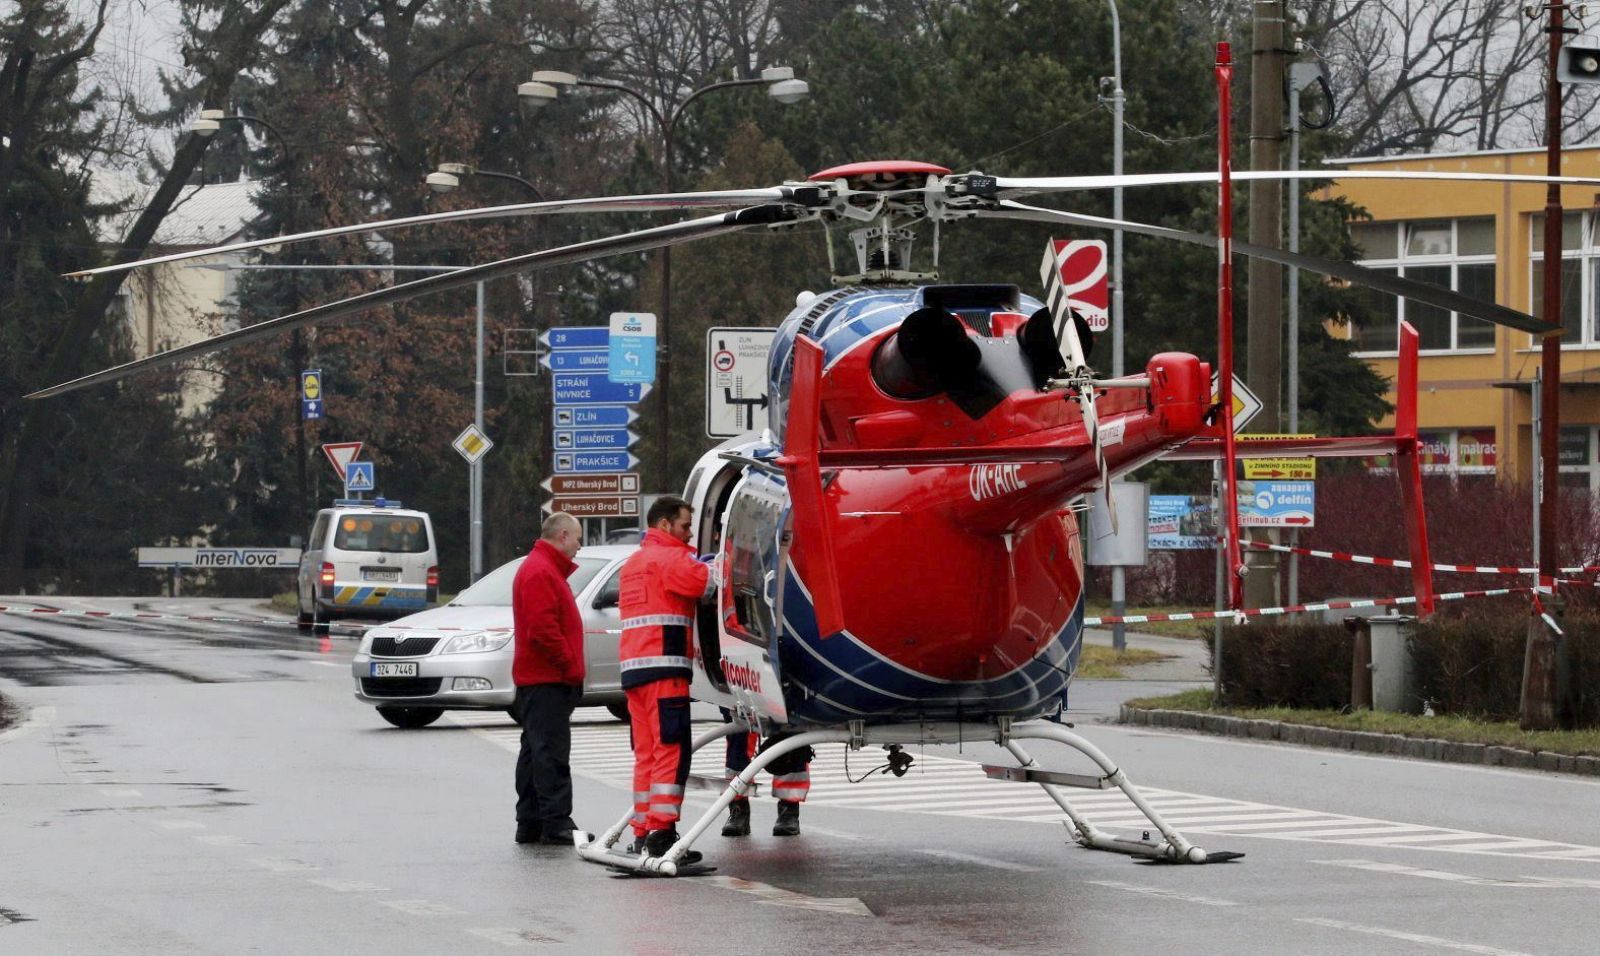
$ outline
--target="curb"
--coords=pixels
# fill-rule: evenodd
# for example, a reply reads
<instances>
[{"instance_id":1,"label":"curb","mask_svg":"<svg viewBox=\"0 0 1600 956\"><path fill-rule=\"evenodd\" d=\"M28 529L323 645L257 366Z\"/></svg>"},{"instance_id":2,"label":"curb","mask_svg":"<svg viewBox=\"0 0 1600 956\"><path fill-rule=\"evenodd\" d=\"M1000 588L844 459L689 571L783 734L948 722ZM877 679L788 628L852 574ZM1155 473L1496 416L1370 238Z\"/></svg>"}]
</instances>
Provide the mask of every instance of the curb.
<instances>
[{"instance_id":1,"label":"curb","mask_svg":"<svg viewBox=\"0 0 1600 956\"><path fill-rule=\"evenodd\" d=\"M1135 708L1125 704L1120 706L1118 723L1197 731L1216 735L1438 761L1568 773L1600 777L1600 756L1579 756L1501 746L1459 742L1321 727L1186 711Z\"/></svg>"}]
</instances>

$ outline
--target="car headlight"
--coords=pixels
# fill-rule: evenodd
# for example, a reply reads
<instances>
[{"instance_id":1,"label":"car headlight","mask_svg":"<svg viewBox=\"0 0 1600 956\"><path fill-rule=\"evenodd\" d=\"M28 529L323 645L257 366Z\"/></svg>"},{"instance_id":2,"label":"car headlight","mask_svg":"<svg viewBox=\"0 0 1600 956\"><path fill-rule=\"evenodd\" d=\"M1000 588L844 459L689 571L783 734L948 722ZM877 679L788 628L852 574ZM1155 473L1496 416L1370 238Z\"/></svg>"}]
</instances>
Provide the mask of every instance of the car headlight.
<instances>
[{"instance_id":1,"label":"car headlight","mask_svg":"<svg viewBox=\"0 0 1600 956\"><path fill-rule=\"evenodd\" d=\"M512 639L511 632L501 633L492 633L480 632L457 636L451 639L440 653L445 654L492 651L501 649Z\"/></svg>"}]
</instances>

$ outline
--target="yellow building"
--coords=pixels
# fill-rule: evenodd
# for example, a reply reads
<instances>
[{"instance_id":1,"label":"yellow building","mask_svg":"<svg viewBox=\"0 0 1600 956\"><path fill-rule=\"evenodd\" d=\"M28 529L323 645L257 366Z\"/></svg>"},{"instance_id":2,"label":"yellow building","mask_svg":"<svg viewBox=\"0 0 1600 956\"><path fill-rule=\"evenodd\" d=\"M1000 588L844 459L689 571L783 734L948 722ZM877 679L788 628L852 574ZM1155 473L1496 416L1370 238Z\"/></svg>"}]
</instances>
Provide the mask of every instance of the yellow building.
<instances>
[{"instance_id":1,"label":"yellow building","mask_svg":"<svg viewBox=\"0 0 1600 956\"><path fill-rule=\"evenodd\" d=\"M1527 334L1413 302L1383 298L1391 320L1332 332L1355 337L1362 356L1393 381L1398 323L1402 318L1417 328L1421 338L1419 424L1428 443L1427 470L1457 474L1490 474L1525 483L1532 479L1532 384L1540 365L1539 345ZM1352 233L1364 250L1363 264L1450 288L1537 315L1541 314L1544 186L1533 184L1344 180L1329 190L1365 208L1373 221L1352 224ZM1563 187L1563 324L1560 458L1563 483L1600 490L1600 239L1600 187ZM1335 161L1349 169L1544 174L1546 161L1543 148ZM1562 174L1600 178L1600 146L1565 149Z\"/></svg>"}]
</instances>

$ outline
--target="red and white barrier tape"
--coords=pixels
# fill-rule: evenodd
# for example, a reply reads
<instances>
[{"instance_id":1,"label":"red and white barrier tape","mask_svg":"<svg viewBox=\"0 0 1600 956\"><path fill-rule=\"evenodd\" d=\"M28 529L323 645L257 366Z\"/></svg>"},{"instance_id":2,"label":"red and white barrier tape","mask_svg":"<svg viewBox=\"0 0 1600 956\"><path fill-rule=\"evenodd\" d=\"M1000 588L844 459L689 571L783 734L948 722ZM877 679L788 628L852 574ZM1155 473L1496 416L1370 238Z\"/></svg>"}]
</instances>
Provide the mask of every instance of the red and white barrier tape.
<instances>
[{"instance_id":1,"label":"red and white barrier tape","mask_svg":"<svg viewBox=\"0 0 1600 956\"><path fill-rule=\"evenodd\" d=\"M1110 616L1085 618L1084 626L1089 627L1120 623L1125 624L1207 620L1219 618L1232 618L1237 622L1256 616L1272 616L1293 613L1416 604L1416 596L1345 600L1287 606L1238 610L1217 610L1166 614ZM1549 589L1541 587L1519 587L1486 590L1440 593L1434 596L1436 601L1445 601L1524 594L1549 593Z\"/></svg>"},{"instance_id":2,"label":"red and white barrier tape","mask_svg":"<svg viewBox=\"0 0 1600 956\"><path fill-rule=\"evenodd\" d=\"M1411 560L1361 555L1343 552L1318 550L1249 540L1243 540L1242 544L1249 548L1321 558L1352 563L1409 569L1413 566ZM1498 574L1533 574L1540 569L1532 567L1491 566L1432 564L1432 569L1437 572ZM1579 574L1600 572L1600 566L1594 565L1559 568L1559 574Z\"/></svg>"}]
</instances>

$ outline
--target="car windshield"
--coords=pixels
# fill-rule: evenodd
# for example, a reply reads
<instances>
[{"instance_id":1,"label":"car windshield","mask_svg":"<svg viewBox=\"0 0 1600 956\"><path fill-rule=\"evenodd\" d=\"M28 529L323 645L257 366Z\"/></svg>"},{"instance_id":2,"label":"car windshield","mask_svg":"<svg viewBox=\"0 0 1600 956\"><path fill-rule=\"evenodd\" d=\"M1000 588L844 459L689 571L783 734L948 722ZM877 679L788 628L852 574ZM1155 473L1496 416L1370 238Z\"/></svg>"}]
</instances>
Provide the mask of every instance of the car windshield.
<instances>
[{"instance_id":1,"label":"car windshield","mask_svg":"<svg viewBox=\"0 0 1600 956\"><path fill-rule=\"evenodd\" d=\"M499 567L468 588L459 593L449 606L511 606L513 585L516 574L525 558L517 558ZM580 555L576 560L577 567L567 580L575 596L609 563L607 559Z\"/></svg>"},{"instance_id":2,"label":"car windshield","mask_svg":"<svg viewBox=\"0 0 1600 956\"><path fill-rule=\"evenodd\" d=\"M429 549L428 531L421 518L413 516L376 514L350 513L339 517L333 546L338 550L396 553L422 553Z\"/></svg>"}]
</instances>

